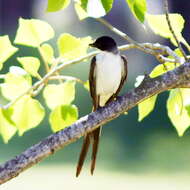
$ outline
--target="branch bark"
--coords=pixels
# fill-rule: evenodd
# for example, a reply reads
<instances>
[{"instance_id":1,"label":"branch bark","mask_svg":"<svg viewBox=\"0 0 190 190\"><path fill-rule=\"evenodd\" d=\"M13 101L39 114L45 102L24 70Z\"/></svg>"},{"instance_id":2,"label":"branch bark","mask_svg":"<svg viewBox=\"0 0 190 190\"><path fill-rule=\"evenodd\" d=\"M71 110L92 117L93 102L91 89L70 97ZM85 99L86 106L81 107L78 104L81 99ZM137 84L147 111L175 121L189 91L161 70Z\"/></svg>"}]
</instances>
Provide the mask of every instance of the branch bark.
<instances>
[{"instance_id":1,"label":"branch bark","mask_svg":"<svg viewBox=\"0 0 190 190\"><path fill-rule=\"evenodd\" d=\"M51 135L37 144L29 148L21 154L10 160L1 165L0 166L0 185L11 179L17 176L22 172L28 168L36 164L60 149L69 144L75 141L87 133L108 122L119 116L121 114L129 110L134 107L139 103L144 100L154 95L173 88L187 87L188 89L190 86L190 63L187 62L177 68L162 75L158 77L152 79L147 76L141 84L140 86L131 90L124 95L120 97L118 97L116 101L111 102L108 106L100 108L95 112L93 112L83 117L69 127L56 133Z\"/></svg>"}]
</instances>

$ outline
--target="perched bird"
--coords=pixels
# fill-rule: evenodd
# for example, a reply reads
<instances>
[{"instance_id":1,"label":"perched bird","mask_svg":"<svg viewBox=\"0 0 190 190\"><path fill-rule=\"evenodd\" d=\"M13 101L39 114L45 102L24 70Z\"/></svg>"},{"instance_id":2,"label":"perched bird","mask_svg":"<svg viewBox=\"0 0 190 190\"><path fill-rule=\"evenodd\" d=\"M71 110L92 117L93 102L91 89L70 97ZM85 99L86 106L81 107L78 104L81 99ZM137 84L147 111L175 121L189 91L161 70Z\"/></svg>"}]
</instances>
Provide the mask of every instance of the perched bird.
<instances>
[{"instance_id":1,"label":"perched bird","mask_svg":"<svg viewBox=\"0 0 190 190\"><path fill-rule=\"evenodd\" d=\"M102 107L114 100L120 91L124 83L127 78L127 61L125 57L121 55L118 49L116 42L111 37L107 36L102 36L97 39L94 43L90 44L91 47L97 48L102 51L93 57L91 61L89 77L90 93L93 103L93 111L97 110L100 107ZM92 143L91 171L92 176L95 168L96 159L98 148L100 135L101 131L101 126L93 131L87 134L84 138L84 140L77 166L76 177L80 174L85 158L87 154L90 143Z\"/></svg>"}]
</instances>

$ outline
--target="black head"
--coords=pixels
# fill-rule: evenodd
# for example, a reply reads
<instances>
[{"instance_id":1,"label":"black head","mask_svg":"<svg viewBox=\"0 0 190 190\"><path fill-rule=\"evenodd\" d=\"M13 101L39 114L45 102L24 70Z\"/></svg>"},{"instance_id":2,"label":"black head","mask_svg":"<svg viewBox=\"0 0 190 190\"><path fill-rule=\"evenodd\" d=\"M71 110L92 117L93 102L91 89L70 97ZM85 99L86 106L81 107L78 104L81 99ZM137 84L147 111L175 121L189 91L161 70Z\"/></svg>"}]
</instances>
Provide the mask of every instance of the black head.
<instances>
[{"instance_id":1,"label":"black head","mask_svg":"<svg viewBox=\"0 0 190 190\"><path fill-rule=\"evenodd\" d=\"M103 51L115 52L119 50L117 50L117 45L113 38L112 38L108 36L104 36L97 38L95 42L91 44L88 44L92 47L94 47L99 49Z\"/></svg>"}]
</instances>

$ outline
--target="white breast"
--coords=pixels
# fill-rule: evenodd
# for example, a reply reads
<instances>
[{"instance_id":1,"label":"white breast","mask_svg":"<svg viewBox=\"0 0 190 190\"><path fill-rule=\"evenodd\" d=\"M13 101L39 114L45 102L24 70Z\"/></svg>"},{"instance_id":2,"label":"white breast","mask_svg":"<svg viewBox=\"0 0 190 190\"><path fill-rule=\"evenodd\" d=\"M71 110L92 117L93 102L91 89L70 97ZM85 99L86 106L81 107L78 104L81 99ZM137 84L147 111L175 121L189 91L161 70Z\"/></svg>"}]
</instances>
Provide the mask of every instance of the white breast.
<instances>
[{"instance_id":1,"label":"white breast","mask_svg":"<svg viewBox=\"0 0 190 190\"><path fill-rule=\"evenodd\" d=\"M120 84L122 75L123 62L120 55L119 54L117 55L107 52L101 52L103 53L99 53L96 57L96 68L95 72L96 78L96 90L98 95L100 95L100 106L104 106L107 101L117 90Z\"/></svg>"}]
</instances>

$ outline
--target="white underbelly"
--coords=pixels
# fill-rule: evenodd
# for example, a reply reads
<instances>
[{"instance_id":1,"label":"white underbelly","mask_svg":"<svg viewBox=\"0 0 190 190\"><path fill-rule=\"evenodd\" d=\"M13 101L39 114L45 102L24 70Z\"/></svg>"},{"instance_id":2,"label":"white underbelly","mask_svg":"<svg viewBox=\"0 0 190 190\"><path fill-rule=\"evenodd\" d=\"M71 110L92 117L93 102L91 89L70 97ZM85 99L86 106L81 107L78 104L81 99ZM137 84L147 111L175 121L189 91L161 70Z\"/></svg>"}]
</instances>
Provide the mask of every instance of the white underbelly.
<instances>
[{"instance_id":1,"label":"white underbelly","mask_svg":"<svg viewBox=\"0 0 190 190\"><path fill-rule=\"evenodd\" d=\"M99 57L97 57L96 64L97 64L96 71L96 91L97 93L100 97L100 103L99 101L100 106L104 106L107 101L117 90L119 86L121 81L122 65L121 59L119 55L110 55L110 53L107 53L107 55L104 54L101 58L101 53Z\"/></svg>"}]
</instances>

